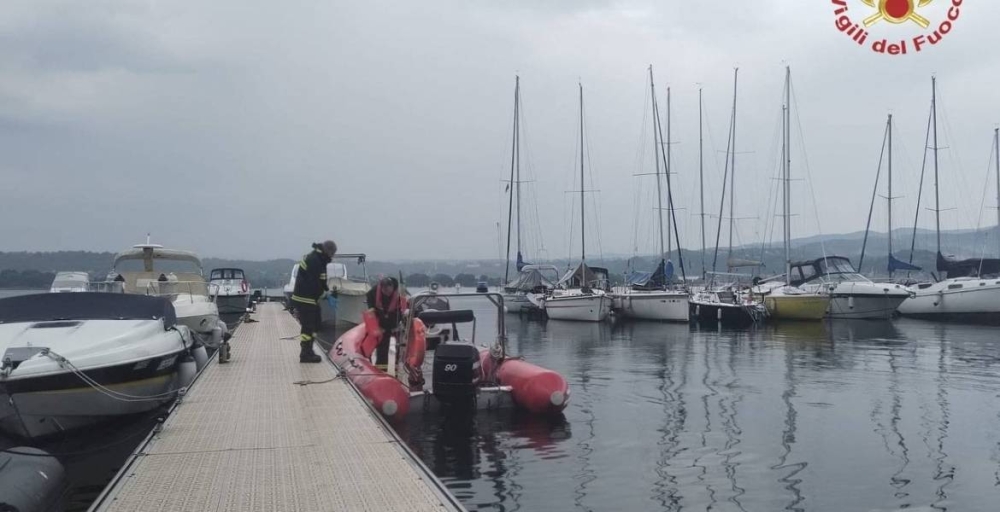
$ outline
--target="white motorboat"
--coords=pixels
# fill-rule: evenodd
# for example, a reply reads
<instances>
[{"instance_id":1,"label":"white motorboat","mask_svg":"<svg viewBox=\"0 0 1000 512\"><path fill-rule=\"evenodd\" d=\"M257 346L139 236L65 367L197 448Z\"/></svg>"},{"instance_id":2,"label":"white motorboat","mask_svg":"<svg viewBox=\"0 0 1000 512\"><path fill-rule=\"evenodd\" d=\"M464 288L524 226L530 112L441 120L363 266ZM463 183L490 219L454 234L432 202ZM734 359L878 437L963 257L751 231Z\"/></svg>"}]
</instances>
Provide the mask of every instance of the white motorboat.
<instances>
[{"instance_id":1,"label":"white motorboat","mask_svg":"<svg viewBox=\"0 0 1000 512\"><path fill-rule=\"evenodd\" d=\"M540 311L541 300L555 288L560 276L557 267L550 265L528 265L522 266L517 278L503 287L503 296L506 313L519 314Z\"/></svg>"},{"instance_id":2,"label":"white motorboat","mask_svg":"<svg viewBox=\"0 0 1000 512\"><path fill-rule=\"evenodd\" d=\"M122 290L126 293L166 297L171 301L176 313L178 323L187 327L209 347L217 347L228 332L226 325L220 320L219 310L204 278L201 262L197 255L188 251L165 249L160 245L146 243L137 245L131 249L116 255L111 275L113 282L121 283ZM187 271L176 272L165 269L157 270L154 265L155 261L174 262L174 266L196 267ZM124 269L123 262L142 261L142 270Z\"/></svg>"},{"instance_id":3,"label":"white motorboat","mask_svg":"<svg viewBox=\"0 0 1000 512\"><path fill-rule=\"evenodd\" d=\"M341 323L351 325L356 325L362 322L362 313L367 309L366 296L369 289L368 276L365 264L366 256L362 254L337 254L327 266L327 284L331 295L329 299L320 301L322 323L328 324ZM338 260L353 260L360 269L360 276L351 276L347 264L337 261Z\"/></svg>"},{"instance_id":4,"label":"white motorboat","mask_svg":"<svg viewBox=\"0 0 1000 512\"><path fill-rule=\"evenodd\" d=\"M176 317L172 304L164 298L112 293L32 294L0 300L0 431L21 437L35 438L87 426L109 418L149 411L173 399L177 391L192 380L197 368L193 360L185 357L196 345L187 327L175 325Z\"/></svg>"},{"instance_id":5,"label":"white motorboat","mask_svg":"<svg viewBox=\"0 0 1000 512\"><path fill-rule=\"evenodd\" d=\"M915 295L902 303L898 309L903 316L945 321L964 321L994 324L1000 323L1000 276L1000 260L993 258L975 258L960 260L943 256L941 249L940 218L941 207L938 201L938 152L936 102L936 79L932 79L933 142L936 204L934 209L936 217L937 249L936 268L948 278L931 283L921 283L909 288ZM994 131L993 152L998 180L1000 180L1000 156L996 153L1000 145L1000 128ZM998 182L998 224L1000 224L1000 182Z\"/></svg>"},{"instance_id":6,"label":"white motorboat","mask_svg":"<svg viewBox=\"0 0 1000 512\"><path fill-rule=\"evenodd\" d=\"M283 292L285 307L289 310L293 309L293 303L291 300L294 290L295 283L299 266L298 266L297 262L292 268L289 281L283 288Z\"/></svg>"},{"instance_id":7,"label":"white motorboat","mask_svg":"<svg viewBox=\"0 0 1000 512\"><path fill-rule=\"evenodd\" d=\"M210 271L209 284L210 293L215 296L216 304L220 315L244 316L249 306L250 290L250 284L246 278L243 270L238 268L217 268Z\"/></svg>"},{"instance_id":8,"label":"white motorboat","mask_svg":"<svg viewBox=\"0 0 1000 512\"><path fill-rule=\"evenodd\" d=\"M89 275L85 272L61 271L56 274L50 289L50 293L85 292L89 290Z\"/></svg>"},{"instance_id":9,"label":"white motorboat","mask_svg":"<svg viewBox=\"0 0 1000 512\"><path fill-rule=\"evenodd\" d=\"M544 311L549 319L599 322L605 320L611 312L613 300L611 295L607 291L607 269L591 267L581 262L577 268L567 273L560 281L557 288L551 291L542 301Z\"/></svg>"},{"instance_id":10,"label":"white motorboat","mask_svg":"<svg viewBox=\"0 0 1000 512\"><path fill-rule=\"evenodd\" d=\"M838 256L830 256L810 261L793 263L791 284L804 290L819 294L830 294L830 303L826 315L832 318L859 319L888 319L894 316L897 307L911 295L910 291L899 284L887 283L875 283L858 273L847 258Z\"/></svg>"}]
</instances>

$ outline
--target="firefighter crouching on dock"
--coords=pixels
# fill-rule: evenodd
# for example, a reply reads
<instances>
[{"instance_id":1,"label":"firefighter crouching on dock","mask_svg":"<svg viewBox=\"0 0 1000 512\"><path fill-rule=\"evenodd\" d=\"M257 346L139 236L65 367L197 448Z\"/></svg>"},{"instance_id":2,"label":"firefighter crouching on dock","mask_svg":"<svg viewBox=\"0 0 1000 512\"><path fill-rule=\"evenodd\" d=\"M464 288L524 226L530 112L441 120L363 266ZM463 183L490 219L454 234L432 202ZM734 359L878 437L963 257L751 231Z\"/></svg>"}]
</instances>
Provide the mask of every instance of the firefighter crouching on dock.
<instances>
[{"instance_id":1,"label":"firefighter crouching on dock","mask_svg":"<svg viewBox=\"0 0 1000 512\"><path fill-rule=\"evenodd\" d=\"M314 352L312 346L321 323L320 308L319 301L326 297L328 290L326 268L336 253L337 247L333 241L328 240L320 244L313 244L313 251L303 257L299 263L292 298L301 327L300 342L301 347L300 358L300 363L318 363L322 361L321 357Z\"/></svg>"}]
</instances>

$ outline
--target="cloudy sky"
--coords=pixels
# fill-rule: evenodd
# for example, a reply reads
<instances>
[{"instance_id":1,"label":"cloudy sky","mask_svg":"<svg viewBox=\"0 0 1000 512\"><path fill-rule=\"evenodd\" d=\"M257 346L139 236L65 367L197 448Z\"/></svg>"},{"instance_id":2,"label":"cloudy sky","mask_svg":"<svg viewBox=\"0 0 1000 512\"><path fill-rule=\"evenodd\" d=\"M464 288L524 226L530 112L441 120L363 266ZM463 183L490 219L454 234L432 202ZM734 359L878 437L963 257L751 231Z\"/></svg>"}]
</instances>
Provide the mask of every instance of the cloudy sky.
<instances>
[{"instance_id":1,"label":"cloudy sky","mask_svg":"<svg viewBox=\"0 0 1000 512\"><path fill-rule=\"evenodd\" d=\"M825 0L689 1L291 1L7 0L0 22L0 250L119 250L146 238L213 256L261 258L298 256L315 240L334 237L344 251L363 251L376 258L486 258L498 255L498 223L506 230L504 182L509 169L514 76L521 76L524 116L525 242L532 257L578 254L579 228L572 189L578 188L578 82L584 84L588 161L588 253L651 252L652 178L634 175L652 171L647 66L653 64L663 118L668 85L672 90L672 179L682 244L698 247L698 83L705 89L706 202L716 211L731 103L733 67L740 67L736 214L742 243L772 238L765 226L774 216L772 190L780 152L780 114L784 65L791 65L794 96L793 163L793 182L794 235L863 230L888 112L895 115L894 182L898 225L912 225L930 97L930 75L939 77L942 195L945 228L995 224L996 178L988 173L993 128L1000 119L1000 55L996 53L1000 4L966 1L958 20L939 45L903 56L878 55L867 48L874 40L910 38L923 32L915 23L874 25L864 48L834 28L834 4ZM938 0L918 11L936 27L944 18L950 2ZM873 12L861 0L848 0L849 14L858 22ZM882 205L875 222L886 223Z\"/></svg>"}]
</instances>

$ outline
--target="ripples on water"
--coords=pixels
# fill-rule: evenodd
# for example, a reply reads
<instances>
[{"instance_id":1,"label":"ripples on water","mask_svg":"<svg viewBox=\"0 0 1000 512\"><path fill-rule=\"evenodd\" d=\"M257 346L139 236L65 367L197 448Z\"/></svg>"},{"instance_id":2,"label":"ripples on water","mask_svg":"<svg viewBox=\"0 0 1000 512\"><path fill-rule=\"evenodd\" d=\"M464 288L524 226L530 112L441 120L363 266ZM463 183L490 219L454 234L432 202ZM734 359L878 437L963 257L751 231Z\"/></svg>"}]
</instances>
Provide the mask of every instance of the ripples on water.
<instances>
[{"instance_id":1,"label":"ripples on water","mask_svg":"<svg viewBox=\"0 0 1000 512\"><path fill-rule=\"evenodd\" d=\"M572 397L563 419L537 419L509 412L483 414L473 418L417 417L399 430L410 446L470 510L807 510L811 511L996 510L1000 495L1000 407L997 372L1000 339L993 328L899 320L891 323L855 321L767 326L754 331L721 331L681 325L641 323L615 325L524 321L508 316L510 351L563 374L570 382ZM479 310L481 343L486 340L483 325L490 326Z\"/></svg>"}]
</instances>

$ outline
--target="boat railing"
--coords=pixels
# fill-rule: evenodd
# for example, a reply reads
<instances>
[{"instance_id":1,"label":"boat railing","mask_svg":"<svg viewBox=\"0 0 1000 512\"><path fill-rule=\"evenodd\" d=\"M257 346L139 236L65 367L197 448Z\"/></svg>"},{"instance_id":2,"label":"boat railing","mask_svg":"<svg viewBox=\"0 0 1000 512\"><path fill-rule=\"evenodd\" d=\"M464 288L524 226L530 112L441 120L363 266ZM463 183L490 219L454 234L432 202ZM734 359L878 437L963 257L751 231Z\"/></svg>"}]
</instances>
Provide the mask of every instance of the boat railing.
<instances>
[{"instance_id":1,"label":"boat railing","mask_svg":"<svg viewBox=\"0 0 1000 512\"><path fill-rule=\"evenodd\" d=\"M209 297L214 302L216 294L212 292L209 284L203 281L155 281L147 283L145 293L150 296L168 297L172 300L183 294L187 294L189 299L193 304L195 295Z\"/></svg>"},{"instance_id":2,"label":"boat railing","mask_svg":"<svg viewBox=\"0 0 1000 512\"><path fill-rule=\"evenodd\" d=\"M125 293L124 285L125 283L121 281L96 281L88 283L87 291L91 292L106 293Z\"/></svg>"}]
</instances>

